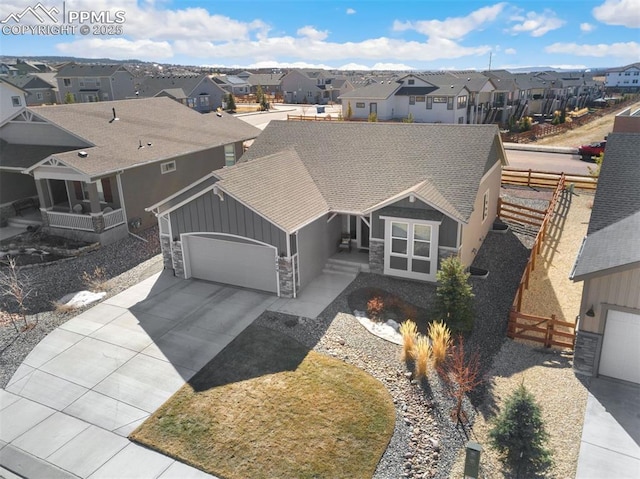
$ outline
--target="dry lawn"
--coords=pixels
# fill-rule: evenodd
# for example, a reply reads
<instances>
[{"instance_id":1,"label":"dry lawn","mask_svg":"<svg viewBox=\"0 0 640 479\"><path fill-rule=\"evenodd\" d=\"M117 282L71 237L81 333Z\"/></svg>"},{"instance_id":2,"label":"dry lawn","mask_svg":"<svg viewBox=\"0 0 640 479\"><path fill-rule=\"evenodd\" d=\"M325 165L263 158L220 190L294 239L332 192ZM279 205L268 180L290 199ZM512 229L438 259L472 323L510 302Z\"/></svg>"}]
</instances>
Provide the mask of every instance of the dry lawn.
<instances>
[{"instance_id":1,"label":"dry lawn","mask_svg":"<svg viewBox=\"0 0 640 479\"><path fill-rule=\"evenodd\" d=\"M536 141L537 145L549 145L567 147L574 147L602 140L613 130L613 126L615 115L627 107L615 110L611 113L575 129L559 135L543 138ZM640 108L640 101L630 106L632 110Z\"/></svg>"},{"instance_id":2,"label":"dry lawn","mask_svg":"<svg viewBox=\"0 0 640 479\"><path fill-rule=\"evenodd\" d=\"M390 395L381 383L359 369L333 358L309 350L281 333L251 325L131 435L132 439L212 474L228 479L243 478L370 478L394 431L395 409Z\"/></svg>"}]
</instances>

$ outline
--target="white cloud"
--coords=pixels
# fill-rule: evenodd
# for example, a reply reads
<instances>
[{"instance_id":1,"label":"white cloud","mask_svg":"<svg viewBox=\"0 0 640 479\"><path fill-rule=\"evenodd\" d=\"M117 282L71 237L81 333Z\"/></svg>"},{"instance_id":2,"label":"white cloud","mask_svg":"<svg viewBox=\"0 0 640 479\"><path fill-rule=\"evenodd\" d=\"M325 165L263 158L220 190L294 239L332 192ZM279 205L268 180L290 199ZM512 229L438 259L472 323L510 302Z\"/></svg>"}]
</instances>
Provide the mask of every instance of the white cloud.
<instances>
[{"instance_id":1,"label":"white cloud","mask_svg":"<svg viewBox=\"0 0 640 479\"><path fill-rule=\"evenodd\" d=\"M592 12L594 18L605 24L614 25L619 25L631 28L636 28L640 27L640 6L638 0L606 0L603 4L593 9Z\"/></svg>"},{"instance_id":2,"label":"white cloud","mask_svg":"<svg viewBox=\"0 0 640 479\"><path fill-rule=\"evenodd\" d=\"M519 15L512 16L510 20L512 21L519 22L508 29L512 34L527 33L534 37L540 37L551 31L559 28L567 22L557 17L555 13L552 10L546 9L541 13L530 11L525 16Z\"/></svg>"},{"instance_id":3,"label":"white cloud","mask_svg":"<svg viewBox=\"0 0 640 479\"><path fill-rule=\"evenodd\" d=\"M484 7L474 11L465 17L450 17L442 21L440 20L410 21L402 22L396 19L393 24L393 31L399 31L414 30L427 36L432 37L438 37L448 39L461 39L470 32L481 29L484 25L495 20L505 7L506 3L499 3L491 6Z\"/></svg>"},{"instance_id":4,"label":"white cloud","mask_svg":"<svg viewBox=\"0 0 640 479\"><path fill-rule=\"evenodd\" d=\"M328 31L320 31L311 26L305 26L297 30L297 34L300 36L319 41L325 40L328 36Z\"/></svg>"},{"instance_id":5,"label":"white cloud","mask_svg":"<svg viewBox=\"0 0 640 479\"><path fill-rule=\"evenodd\" d=\"M596 27L592 24L588 23L581 23L580 26L580 30L584 33L588 33L594 30L595 28Z\"/></svg>"},{"instance_id":6,"label":"white cloud","mask_svg":"<svg viewBox=\"0 0 640 479\"><path fill-rule=\"evenodd\" d=\"M603 58L604 57L613 57L623 59L630 62L636 60L640 55L640 43L634 42L628 42L624 43L620 42L611 44L587 44L565 43L555 43L546 47L545 51L549 53L562 53L580 56Z\"/></svg>"},{"instance_id":7,"label":"white cloud","mask_svg":"<svg viewBox=\"0 0 640 479\"><path fill-rule=\"evenodd\" d=\"M96 58L108 57L114 59L122 60L129 59L136 59L150 61L165 60L173 57L174 52L170 44L166 41L156 42L149 40L137 40L133 41L122 38L107 38L96 37L92 38L83 38L67 43L60 43L55 46L60 53L77 57Z\"/></svg>"},{"instance_id":8,"label":"white cloud","mask_svg":"<svg viewBox=\"0 0 640 479\"><path fill-rule=\"evenodd\" d=\"M504 53L508 55L515 55L517 53L516 49L512 48L507 48Z\"/></svg>"},{"instance_id":9,"label":"white cloud","mask_svg":"<svg viewBox=\"0 0 640 479\"><path fill-rule=\"evenodd\" d=\"M348 15L352 15L356 13L356 10L352 8L347 8L346 13Z\"/></svg>"},{"instance_id":10,"label":"white cloud","mask_svg":"<svg viewBox=\"0 0 640 479\"><path fill-rule=\"evenodd\" d=\"M403 71L410 70L416 70L410 66L405 64L391 63L384 63L378 62L373 65L372 70L399 70Z\"/></svg>"},{"instance_id":11,"label":"white cloud","mask_svg":"<svg viewBox=\"0 0 640 479\"><path fill-rule=\"evenodd\" d=\"M548 66L550 67L557 70L584 70L588 68L586 65L582 64L553 64Z\"/></svg>"}]
</instances>

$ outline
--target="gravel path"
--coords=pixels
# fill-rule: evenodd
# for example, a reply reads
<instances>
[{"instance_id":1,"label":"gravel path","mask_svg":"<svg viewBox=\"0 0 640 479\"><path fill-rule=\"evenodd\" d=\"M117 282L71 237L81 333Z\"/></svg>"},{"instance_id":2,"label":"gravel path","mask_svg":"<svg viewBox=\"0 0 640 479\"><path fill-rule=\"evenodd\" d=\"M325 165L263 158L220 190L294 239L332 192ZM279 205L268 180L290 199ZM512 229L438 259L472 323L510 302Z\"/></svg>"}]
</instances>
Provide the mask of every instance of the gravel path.
<instances>
[{"instance_id":1,"label":"gravel path","mask_svg":"<svg viewBox=\"0 0 640 479\"><path fill-rule=\"evenodd\" d=\"M33 348L37 344L50 332L87 308L78 309L67 313L56 311L52 303L67 294L87 289L82 278L82 272L92 273L97 266L103 268L109 281L106 285L107 297L113 296L157 272L162 270L162 259L159 250L157 228L150 228L141 234L149 243L129 237L95 251L82 255L75 259L62 261L21 270L21 274L28 276L34 285L34 293L28 305L30 310L27 320L34 327L18 334L10 323L0 322L0 387L4 388L18 367Z\"/></svg>"}]
</instances>

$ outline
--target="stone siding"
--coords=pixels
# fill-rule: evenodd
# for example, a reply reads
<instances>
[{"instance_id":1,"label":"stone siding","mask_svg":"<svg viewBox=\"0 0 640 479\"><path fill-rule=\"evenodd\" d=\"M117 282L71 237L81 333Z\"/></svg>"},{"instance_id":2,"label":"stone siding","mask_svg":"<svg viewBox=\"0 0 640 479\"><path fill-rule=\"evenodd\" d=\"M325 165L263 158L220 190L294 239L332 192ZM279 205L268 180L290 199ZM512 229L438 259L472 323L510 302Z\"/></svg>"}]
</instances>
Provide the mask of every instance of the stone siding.
<instances>
[{"instance_id":1,"label":"stone siding","mask_svg":"<svg viewBox=\"0 0 640 479\"><path fill-rule=\"evenodd\" d=\"M182 246L180 241L176 241L171 244L173 261L172 262L173 267L175 276L185 279L185 272Z\"/></svg>"},{"instance_id":2,"label":"stone siding","mask_svg":"<svg viewBox=\"0 0 640 479\"><path fill-rule=\"evenodd\" d=\"M293 298L293 269L292 262L289 258L278 258L278 269L279 277L280 293L280 297L289 298Z\"/></svg>"},{"instance_id":3,"label":"stone siding","mask_svg":"<svg viewBox=\"0 0 640 479\"><path fill-rule=\"evenodd\" d=\"M371 239L369 247L369 265L371 273L382 274L384 273L384 254L385 244L383 240L377 240Z\"/></svg>"},{"instance_id":4,"label":"stone siding","mask_svg":"<svg viewBox=\"0 0 640 479\"><path fill-rule=\"evenodd\" d=\"M101 233L104 232L105 228L104 218L102 214L97 214L95 215L91 215L92 222L93 226L93 231L97 233Z\"/></svg>"},{"instance_id":5,"label":"stone siding","mask_svg":"<svg viewBox=\"0 0 640 479\"><path fill-rule=\"evenodd\" d=\"M576 338L574 356L574 369L576 373L578 373L590 376L594 376L598 373L595 369L598 352L601 345L602 335L594 333L582 331L577 331Z\"/></svg>"}]
</instances>

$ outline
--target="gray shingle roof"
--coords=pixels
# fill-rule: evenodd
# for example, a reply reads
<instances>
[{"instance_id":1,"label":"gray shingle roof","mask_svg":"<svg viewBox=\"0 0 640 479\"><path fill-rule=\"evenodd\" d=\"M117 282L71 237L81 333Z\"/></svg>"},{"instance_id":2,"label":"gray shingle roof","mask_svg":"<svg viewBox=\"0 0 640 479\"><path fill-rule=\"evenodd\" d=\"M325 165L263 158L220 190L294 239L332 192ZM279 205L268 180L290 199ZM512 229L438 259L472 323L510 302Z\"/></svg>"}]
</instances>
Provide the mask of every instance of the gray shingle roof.
<instances>
[{"instance_id":1,"label":"gray shingle roof","mask_svg":"<svg viewBox=\"0 0 640 479\"><path fill-rule=\"evenodd\" d=\"M140 97L153 97L164 90L168 92L173 91L179 95L175 98L181 98L188 97L200 82L204 79L205 75L193 75L175 76L167 75L165 76L159 76L145 77L140 83L137 89ZM178 90L182 90L182 95L178 94Z\"/></svg>"},{"instance_id":2,"label":"gray shingle roof","mask_svg":"<svg viewBox=\"0 0 640 479\"><path fill-rule=\"evenodd\" d=\"M201 114L166 97L37 107L30 108L35 114L87 141L94 147L83 148L89 155L81 159L75 151L53 155L59 160L91 177L97 177L115 171L166 159L236 142L254 138L261 132L256 128L225 113L221 118L214 114ZM118 121L109 122L113 118L112 108L115 108ZM152 143L151 147L146 146L148 142ZM140 142L145 148L139 148Z\"/></svg>"},{"instance_id":3,"label":"gray shingle roof","mask_svg":"<svg viewBox=\"0 0 640 479\"><path fill-rule=\"evenodd\" d=\"M117 71L121 69L126 70L124 66L120 64L100 64L94 65L70 63L61 68L56 75L59 78L84 77L108 77L112 75Z\"/></svg>"},{"instance_id":4,"label":"gray shingle roof","mask_svg":"<svg viewBox=\"0 0 640 479\"><path fill-rule=\"evenodd\" d=\"M613 133L608 136L605 157L602 165L587 235L577 259L571 277L579 281L590 275L605 274L614 268L626 268L640 265L640 195L637 190L640 183L640 133Z\"/></svg>"},{"instance_id":5,"label":"gray shingle roof","mask_svg":"<svg viewBox=\"0 0 640 479\"><path fill-rule=\"evenodd\" d=\"M329 207L303 162L292 148L248 162L240 163L233 167L220 170L214 173L221 180L217 185L223 190L254 208L261 214L285 231L292 232L311 219L314 219L329 211Z\"/></svg>"},{"instance_id":6,"label":"gray shingle roof","mask_svg":"<svg viewBox=\"0 0 640 479\"><path fill-rule=\"evenodd\" d=\"M387 99L397 91L402 85L396 81L382 81L384 82L371 84L354 90L350 92L340 95L340 98L344 100L369 99Z\"/></svg>"},{"instance_id":7,"label":"gray shingle roof","mask_svg":"<svg viewBox=\"0 0 640 479\"><path fill-rule=\"evenodd\" d=\"M235 171L236 181L256 182L256 189L271 189L271 183L254 170L245 169L242 163L258 161L264 171L269 170L288 187L311 178L328 206L326 211L341 212L365 212L394 196L410 190L432 202L459 221L467 222L472 212L481 178L501 157L497 127L493 125L449 125L427 124L291 122L272 121L256 140L237 166L223 170L223 176ZM246 202L259 211L271 208L270 200L253 196ZM294 170L278 155L285 153L305 167ZM295 150L297 157L291 156L291 150Z\"/></svg>"},{"instance_id":8,"label":"gray shingle roof","mask_svg":"<svg viewBox=\"0 0 640 479\"><path fill-rule=\"evenodd\" d=\"M273 86L281 84L281 80L284 75L283 73L270 73L268 74L252 74L248 77L247 81L250 85L255 86L261 85L262 86Z\"/></svg>"}]
</instances>

